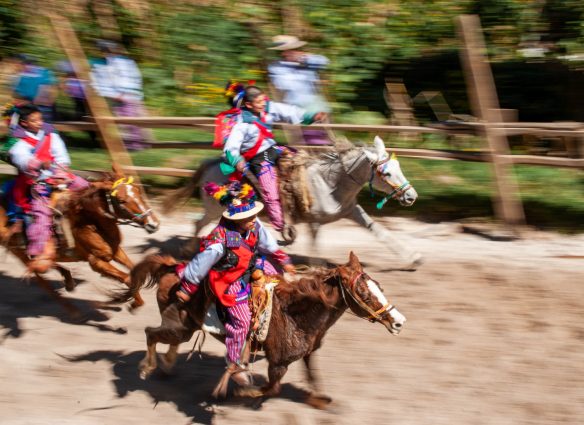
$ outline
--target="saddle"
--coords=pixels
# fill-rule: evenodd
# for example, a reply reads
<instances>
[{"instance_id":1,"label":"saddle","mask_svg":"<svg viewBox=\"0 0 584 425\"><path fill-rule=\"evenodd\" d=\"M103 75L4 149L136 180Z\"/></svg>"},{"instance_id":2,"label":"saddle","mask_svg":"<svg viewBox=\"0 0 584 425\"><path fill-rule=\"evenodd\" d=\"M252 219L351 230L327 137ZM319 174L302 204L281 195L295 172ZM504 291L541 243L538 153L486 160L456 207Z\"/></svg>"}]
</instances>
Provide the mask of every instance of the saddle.
<instances>
[{"instance_id":1,"label":"saddle","mask_svg":"<svg viewBox=\"0 0 584 425\"><path fill-rule=\"evenodd\" d=\"M312 201L307 185L306 172L307 165L311 158L309 154L303 151L293 153L285 149L281 155L278 164L280 179L279 189L282 206L284 211L294 220L302 217L310 212Z\"/></svg>"}]
</instances>

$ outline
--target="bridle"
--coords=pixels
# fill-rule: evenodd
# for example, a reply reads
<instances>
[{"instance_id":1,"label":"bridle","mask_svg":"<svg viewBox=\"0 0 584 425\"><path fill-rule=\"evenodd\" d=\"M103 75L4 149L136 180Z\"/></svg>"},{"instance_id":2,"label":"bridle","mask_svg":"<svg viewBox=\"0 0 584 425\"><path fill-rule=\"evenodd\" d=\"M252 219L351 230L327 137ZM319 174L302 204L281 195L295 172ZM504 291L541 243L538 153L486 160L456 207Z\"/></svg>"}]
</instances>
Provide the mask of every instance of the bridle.
<instances>
[{"instance_id":1,"label":"bridle","mask_svg":"<svg viewBox=\"0 0 584 425\"><path fill-rule=\"evenodd\" d=\"M377 209L381 209L385 204L385 203L391 199L396 199L400 197L408 190L413 187L407 179L403 184L397 185L388 181L384 181L388 184L393 188L393 191L388 194L377 203L376 206ZM371 175L369 181L369 186L370 192L372 197L374 197L373 182L374 176L377 175L380 177L384 177L383 170L383 165L388 162L392 159L395 159L395 155L394 153L390 156L388 156L384 159L376 162L373 166L371 170Z\"/></svg>"},{"instance_id":2,"label":"bridle","mask_svg":"<svg viewBox=\"0 0 584 425\"><path fill-rule=\"evenodd\" d=\"M349 288L345 288L342 278L339 284L344 302L349 309L350 307L345 294L348 294L358 306L370 315L365 317L352 313L358 317L372 322L381 322L382 318L381 315L384 311L388 313L396 307L388 302L376 311L370 308L359 296L354 289L356 283L363 275L367 275L363 272L358 272L354 278L349 281Z\"/></svg>"},{"instance_id":3,"label":"bridle","mask_svg":"<svg viewBox=\"0 0 584 425\"><path fill-rule=\"evenodd\" d=\"M113 183L110 191L105 194L108 210L109 211L103 213L107 216L106 217L117 220L121 224L137 225L141 227L138 221L152 214L152 209L150 208L138 214L131 212L117 197L120 186L131 186L134 182L134 178L130 176L128 177L120 178ZM116 207L131 217L130 219L121 218L116 215L115 208Z\"/></svg>"}]
</instances>

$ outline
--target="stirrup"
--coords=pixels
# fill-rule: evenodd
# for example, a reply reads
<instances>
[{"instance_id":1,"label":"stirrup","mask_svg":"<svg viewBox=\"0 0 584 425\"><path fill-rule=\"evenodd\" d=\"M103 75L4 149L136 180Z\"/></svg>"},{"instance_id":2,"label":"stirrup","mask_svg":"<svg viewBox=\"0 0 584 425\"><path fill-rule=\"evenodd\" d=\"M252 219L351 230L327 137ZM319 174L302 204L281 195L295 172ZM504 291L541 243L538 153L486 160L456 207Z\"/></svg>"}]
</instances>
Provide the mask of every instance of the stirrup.
<instances>
[{"instance_id":1,"label":"stirrup","mask_svg":"<svg viewBox=\"0 0 584 425\"><path fill-rule=\"evenodd\" d=\"M227 392L228 382L230 378L237 384L242 387L247 387L251 386L251 380L249 376L249 371L245 368L237 364L233 363L229 363L224 373L217 384L212 393L213 398L224 398Z\"/></svg>"}]
</instances>

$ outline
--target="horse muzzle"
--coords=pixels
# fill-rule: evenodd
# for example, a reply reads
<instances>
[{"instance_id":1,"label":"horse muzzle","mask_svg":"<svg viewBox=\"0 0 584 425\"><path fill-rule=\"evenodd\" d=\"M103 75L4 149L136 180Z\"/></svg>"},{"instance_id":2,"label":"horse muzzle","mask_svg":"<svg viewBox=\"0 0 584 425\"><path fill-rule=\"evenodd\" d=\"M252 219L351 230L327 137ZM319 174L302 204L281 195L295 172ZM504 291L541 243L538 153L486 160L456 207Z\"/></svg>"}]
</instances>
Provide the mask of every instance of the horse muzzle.
<instances>
[{"instance_id":1,"label":"horse muzzle","mask_svg":"<svg viewBox=\"0 0 584 425\"><path fill-rule=\"evenodd\" d=\"M384 320L383 323L389 332L393 335L398 335L402 330L407 320L404 315L399 312L396 308L391 308L388 313L391 316L391 320Z\"/></svg>"},{"instance_id":2,"label":"horse muzzle","mask_svg":"<svg viewBox=\"0 0 584 425\"><path fill-rule=\"evenodd\" d=\"M412 187L411 187L403 193L399 198L399 203L403 206L404 206L408 207L413 205L417 199L418 195L414 188Z\"/></svg>"},{"instance_id":3,"label":"horse muzzle","mask_svg":"<svg viewBox=\"0 0 584 425\"><path fill-rule=\"evenodd\" d=\"M393 335L399 335L399 334L403 328L403 324L397 323L393 323L391 324L385 325L388 331Z\"/></svg>"},{"instance_id":4,"label":"horse muzzle","mask_svg":"<svg viewBox=\"0 0 584 425\"><path fill-rule=\"evenodd\" d=\"M154 233L159 230L160 224L158 223L146 223L144 226L145 230L150 234Z\"/></svg>"}]
</instances>

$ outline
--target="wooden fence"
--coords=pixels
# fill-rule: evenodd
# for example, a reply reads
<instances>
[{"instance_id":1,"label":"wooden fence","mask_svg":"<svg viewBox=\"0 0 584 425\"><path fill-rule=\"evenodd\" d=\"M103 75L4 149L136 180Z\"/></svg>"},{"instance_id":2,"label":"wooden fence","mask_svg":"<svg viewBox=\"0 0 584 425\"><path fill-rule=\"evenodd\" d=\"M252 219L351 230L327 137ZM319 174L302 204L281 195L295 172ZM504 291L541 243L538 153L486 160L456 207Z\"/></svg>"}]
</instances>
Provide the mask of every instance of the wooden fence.
<instances>
[{"instance_id":1,"label":"wooden fence","mask_svg":"<svg viewBox=\"0 0 584 425\"><path fill-rule=\"evenodd\" d=\"M382 134L386 133L439 134L476 134L482 136L486 142L483 151L473 152L408 148L392 148L391 151L406 157L440 160L454 160L488 162L493 165L496 194L493 200L497 216L506 223L511 225L523 223L524 217L515 181L510 165L523 164L584 169L584 123L535 123L503 122L503 115L500 110L488 59L485 54L486 50L478 17L471 15L457 17L459 36L462 43L461 57L474 116L479 118L479 122L449 122L426 126L386 125L316 124L311 128L336 131L361 132ZM59 131L99 131L104 145L114 162L118 162L131 174L150 174L183 177L189 176L195 171L173 168L134 166L122 143L116 128L118 123L150 128L178 128L214 131L214 117L112 117L104 100L88 89L89 106L95 117L94 121L55 123ZM506 136L529 135L567 138L575 143L577 156L573 158L530 155L511 155ZM50 18L58 40L81 78L88 80L88 69L87 61L70 23L63 17L51 13ZM162 142L150 144L153 149L165 148L210 149L211 143ZM331 149L323 146L294 146L301 149L316 151ZM7 165L0 165L0 173L14 174L14 169ZM276 129L291 130L293 126L285 124L275 124Z\"/></svg>"}]
</instances>

